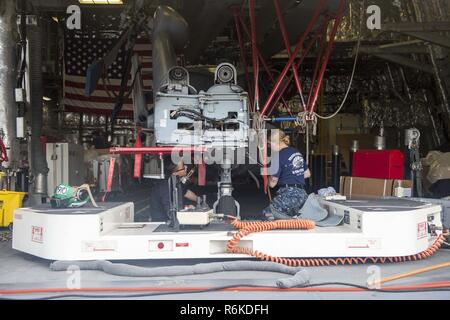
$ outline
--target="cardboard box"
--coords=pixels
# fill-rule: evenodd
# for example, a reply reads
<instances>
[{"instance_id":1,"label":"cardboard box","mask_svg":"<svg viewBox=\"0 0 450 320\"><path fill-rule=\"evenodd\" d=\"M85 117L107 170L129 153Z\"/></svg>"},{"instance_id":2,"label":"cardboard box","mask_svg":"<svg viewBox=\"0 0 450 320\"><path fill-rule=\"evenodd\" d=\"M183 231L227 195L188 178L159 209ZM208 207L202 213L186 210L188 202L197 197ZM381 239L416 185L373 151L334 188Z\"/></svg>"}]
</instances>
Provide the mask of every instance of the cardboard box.
<instances>
[{"instance_id":1,"label":"cardboard box","mask_svg":"<svg viewBox=\"0 0 450 320\"><path fill-rule=\"evenodd\" d=\"M405 197L411 194L413 185L412 181L406 180L388 180L367 178L351 177L342 176L340 184L340 193L350 199L367 198L376 198L392 196Z\"/></svg>"}]
</instances>

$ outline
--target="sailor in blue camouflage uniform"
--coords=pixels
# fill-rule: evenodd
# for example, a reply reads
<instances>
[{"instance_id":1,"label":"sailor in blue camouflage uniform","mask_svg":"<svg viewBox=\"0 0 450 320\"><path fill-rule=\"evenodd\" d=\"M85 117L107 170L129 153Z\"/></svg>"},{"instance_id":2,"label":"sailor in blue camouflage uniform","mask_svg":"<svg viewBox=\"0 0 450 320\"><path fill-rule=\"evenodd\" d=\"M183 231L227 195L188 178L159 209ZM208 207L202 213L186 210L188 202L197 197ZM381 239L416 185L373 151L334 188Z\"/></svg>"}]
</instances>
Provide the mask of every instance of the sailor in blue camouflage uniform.
<instances>
[{"instance_id":1,"label":"sailor in blue camouflage uniform","mask_svg":"<svg viewBox=\"0 0 450 320\"><path fill-rule=\"evenodd\" d=\"M270 142L272 153L272 162L271 167L273 172L269 179L269 184L271 188L279 187L279 188L271 204L263 212L267 219L272 220L274 219L279 220L292 219L298 215L300 210L303 206L307 199L308 195L305 190L305 179L310 178L311 174L307 164L302 155L298 150L290 146L290 139L284 132L277 130L271 137Z\"/></svg>"}]
</instances>

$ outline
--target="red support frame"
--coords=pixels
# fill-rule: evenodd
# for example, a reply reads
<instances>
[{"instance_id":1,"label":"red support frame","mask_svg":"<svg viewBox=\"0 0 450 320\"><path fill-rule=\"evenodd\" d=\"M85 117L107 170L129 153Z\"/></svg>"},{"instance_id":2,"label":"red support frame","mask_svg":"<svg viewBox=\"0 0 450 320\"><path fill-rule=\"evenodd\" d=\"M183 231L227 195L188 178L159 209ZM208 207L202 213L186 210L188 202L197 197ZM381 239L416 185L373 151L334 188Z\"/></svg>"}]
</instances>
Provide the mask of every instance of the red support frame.
<instances>
[{"instance_id":1,"label":"red support frame","mask_svg":"<svg viewBox=\"0 0 450 320\"><path fill-rule=\"evenodd\" d=\"M160 157L174 153L195 153L197 157L198 155L202 155L207 152L207 148L197 147L184 147L164 146L159 147L136 147L126 148L122 147L110 148L110 154L135 155L135 175L138 163L143 155L159 155ZM206 185L206 165L202 158L200 158L200 162L198 165L198 171L199 185L202 186ZM139 162L139 174L140 172L140 167L141 167ZM115 164L115 158L113 158L114 162ZM111 169L110 172L111 175ZM106 199L106 193L105 196Z\"/></svg>"},{"instance_id":2,"label":"red support frame","mask_svg":"<svg viewBox=\"0 0 450 320\"><path fill-rule=\"evenodd\" d=\"M266 73L273 84L275 84L275 80L271 72L270 73L270 69L261 53L260 53L257 48L257 52L259 59L263 66ZM245 33L249 39L251 39L251 35L249 30L242 19L241 15L240 17L239 15L239 21L242 27L242 29ZM287 106L287 102L283 99L282 98L283 104Z\"/></svg>"},{"instance_id":3,"label":"red support frame","mask_svg":"<svg viewBox=\"0 0 450 320\"><path fill-rule=\"evenodd\" d=\"M267 65L257 47L255 7L255 0L249 0L249 12L251 28L251 33L247 28L242 19L239 8L235 6L231 7L235 20L236 30L241 52L241 58L245 69L247 81L250 85L250 76L248 72L248 67L245 55L245 48L241 32L240 25L251 41L252 45L252 56L254 72L254 100L252 105L256 106L256 111L259 111L259 100L260 96L259 87L259 62L261 61L268 75L274 83L274 87L267 100L260 114L260 119L264 118L268 109L272 103L289 71L291 68L293 74L287 83L282 89L268 114L270 116L281 98L285 104L284 98L284 94L293 78L299 94L304 94L299 75L299 66L301 65L314 44L320 36L320 32L316 32L314 36L303 52L298 64L294 63L302 49L306 39L318 21L321 14L325 6L325 0L318 0L319 3L310 22L298 41L294 51L292 53L284 20L278 0L273 0L284 42L289 58L288 62L276 82L274 79ZM304 109L313 113L314 109L323 80L332 50L338 27L342 20L343 14L346 8L347 0L341 0L339 7L336 13L332 32L328 44L325 50L326 34L330 20L326 20L322 27L324 30L321 48L319 53L311 90L309 97L307 106L303 105ZM144 154L157 154L159 155L170 154L174 152L191 153L203 153L207 152L207 148L195 147L175 147L171 146L157 147L141 147L139 140L135 148L110 148L110 154L133 154L136 156L135 171L135 176L137 172L137 165ZM267 146L266 143L263 151L264 171L264 187L266 193L267 191ZM203 180L204 162L200 166L199 178ZM322 58L323 49L325 52Z\"/></svg>"},{"instance_id":4,"label":"red support frame","mask_svg":"<svg viewBox=\"0 0 450 320\"><path fill-rule=\"evenodd\" d=\"M311 50L314 44L317 40L319 38L320 34L319 32L315 32L313 36L309 43L306 47L301 57L298 62L298 67L300 67L304 60ZM273 104L270 111L266 114L269 118L272 114L276 106L283 97L284 94L289 87L291 82L293 78L292 74L291 76L288 80L283 88L280 92L277 98Z\"/></svg>"},{"instance_id":5,"label":"red support frame","mask_svg":"<svg viewBox=\"0 0 450 320\"><path fill-rule=\"evenodd\" d=\"M134 155L138 154L142 155L149 154L165 155L170 154L174 152L183 153L203 153L207 152L207 148L197 147L186 147L164 146L159 147L132 147L128 148L122 147L111 148L110 151L111 154L115 154Z\"/></svg>"},{"instance_id":6,"label":"red support frame","mask_svg":"<svg viewBox=\"0 0 450 320\"><path fill-rule=\"evenodd\" d=\"M284 42L288 56L289 60L292 56L291 45L290 43L288 34L286 29L285 22L280 5L278 0L273 0L273 2L275 9L280 28ZM298 68L296 64L294 62L292 65L292 70L294 77L296 86L299 94L300 94L302 98L303 96L303 91L298 72ZM303 104L304 111L306 111L306 104ZM303 97L302 99L303 102Z\"/></svg>"},{"instance_id":7,"label":"red support frame","mask_svg":"<svg viewBox=\"0 0 450 320\"><path fill-rule=\"evenodd\" d=\"M311 31L317 22L323 9L325 6L325 0L319 0L319 4L311 20L306 29L300 38L292 55L287 64L280 75L274 87L261 112L260 117L263 119L280 87L288 72L291 68L295 60L302 48L305 40L307 36Z\"/></svg>"},{"instance_id":8,"label":"red support frame","mask_svg":"<svg viewBox=\"0 0 450 320\"><path fill-rule=\"evenodd\" d=\"M235 5L230 8L232 10L235 24L237 38L239 43L240 50L241 62L245 71L245 75L249 91L250 96L249 100L251 108L249 109L253 109L254 103L253 105L254 94L253 96L252 81L251 83L246 56L245 47L243 39L241 32L240 19L240 7Z\"/></svg>"},{"instance_id":9,"label":"red support frame","mask_svg":"<svg viewBox=\"0 0 450 320\"><path fill-rule=\"evenodd\" d=\"M321 65L321 62L323 62L323 56L325 48L327 36L328 29L331 19L331 17L327 17L326 20L321 29L321 32L319 40L320 40L320 44L316 60L316 64L314 69L313 76L311 84L311 89L309 93L307 104L308 106L308 111L311 102L315 86L317 80Z\"/></svg>"},{"instance_id":10,"label":"red support frame","mask_svg":"<svg viewBox=\"0 0 450 320\"><path fill-rule=\"evenodd\" d=\"M255 8L255 0L249 0L249 14L251 29L251 34L252 52L253 62L254 84L254 89L255 97L254 102L256 111L259 111L260 92L259 89L259 63L257 45L256 23Z\"/></svg>"},{"instance_id":11,"label":"red support frame","mask_svg":"<svg viewBox=\"0 0 450 320\"><path fill-rule=\"evenodd\" d=\"M141 177L142 163L142 157L144 157L140 154L136 154L135 156L134 171L134 178L138 179ZM141 128L138 128L137 131L136 147L138 148L142 147L141 130Z\"/></svg>"},{"instance_id":12,"label":"red support frame","mask_svg":"<svg viewBox=\"0 0 450 320\"><path fill-rule=\"evenodd\" d=\"M112 157L111 159L110 157L109 170L108 169L107 183L106 190L102 198L102 202L106 202L107 196L111 191L113 182L115 166L116 162L116 158Z\"/></svg>"},{"instance_id":13,"label":"red support frame","mask_svg":"<svg viewBox=\"0 0 450 320\"><path fill-rule=\"evenodd\" d=\"M200 161L202 162L198 165L198 185L201 186L206 186L206 165L204 161Z\"/></svg>"},{"instance_id":14,"label":"red support frame","mask_svg":"<svg viewBox=\"0 0 450 320\"><path fill-rule=\"evenodd\" d=\"M4 162L9 162L8 154L7 149L3 141L4 140L0 138L0 165Z\"/></svg>"}]
</instances>

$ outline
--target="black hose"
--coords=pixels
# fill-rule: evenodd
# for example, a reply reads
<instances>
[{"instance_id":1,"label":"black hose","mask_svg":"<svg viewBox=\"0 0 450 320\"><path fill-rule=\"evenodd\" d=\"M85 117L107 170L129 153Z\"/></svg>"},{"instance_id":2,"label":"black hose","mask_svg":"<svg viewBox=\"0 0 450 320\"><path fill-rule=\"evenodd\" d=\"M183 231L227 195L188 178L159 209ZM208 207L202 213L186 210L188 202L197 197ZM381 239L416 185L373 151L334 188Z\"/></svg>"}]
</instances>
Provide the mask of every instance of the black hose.
<instances>
[{"instance_id":1,"label":"black hose","mask_svg":"<svg viewBox=\"0 0 450 320\"><path fill-rule=\"evenodd\" d=\"M199 112L193 110L185 109L179 109L174 113L173 117L179 117L183 116L194 120L204 120L215 123L222 123L229 120L233 120L233 118L229 116L225 118L221 119L217 119L211 118L205 116Z\"/></svg>"},{"instance_id":2,"label":"black hose","mask_svg":"<svg viewBox=\"0 0 450 320\"><path fill-rule=\"evenodd\" d=\"M20 16L21 14L19 32L20 40L20 44L22 52L22 60L20 66L19 73L18 71L17 88L23 87L22 86L23 78L25 74L26 64L26 52L27 54L26 46L27 42L26 40L27 36L26 19L26 4L25 0L22 0L19 2L20 6Z\"/></svg>"}]
</instances>

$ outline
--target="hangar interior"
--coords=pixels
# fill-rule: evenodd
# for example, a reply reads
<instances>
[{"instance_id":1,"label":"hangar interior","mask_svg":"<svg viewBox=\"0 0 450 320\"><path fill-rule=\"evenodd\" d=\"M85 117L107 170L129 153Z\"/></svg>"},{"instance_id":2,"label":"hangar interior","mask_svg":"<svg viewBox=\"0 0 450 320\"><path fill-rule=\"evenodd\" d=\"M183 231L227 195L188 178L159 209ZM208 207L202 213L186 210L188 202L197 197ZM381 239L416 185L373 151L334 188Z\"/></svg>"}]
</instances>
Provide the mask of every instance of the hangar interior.
<instances>
[{"instance_id":1,"label":"hangar interior","mask_svg":"<svg viewBox=\"0 0 450 320\"><path fill-rule=\"evenodd\" d=\"M229 299L238 296L244 299L366 299L407 298L448 299L448 232L450 217L450 1L444 0L27 0L1 0L0 7L0 198L0 298L44 298L50 295L117 298L134 291L147 298L162 298ZM297 183L272 186L272 167L278 154L271 139L280 129L290 148L301 154L303 203L284 219L277 219L277 202L299 202L282 189L297 188ZM373 291L368 287L368 266L381 267L386 291ZM82 287L66 290L67 270L74 265L82 269ZM167 174L169 157L183 157L181 169ZM195 264L206 261L218 263L202 275L196 274ZM280 287L280 273L296 275L287 287ZM340 282L356 287L359 291L342 293ZM176 277L180 265L194 268L187 273ZM185 200L184 186L188 185L195 197ZM323 284L329 291L316 291L307 285ZM394 277L412 270L421 271L408 277ZM262 213L268 208L274 212L275 220ZM243 263L264 260L257 266ZM161 201L167 197L168 210Z\"/></svg>"}]
</instances>

